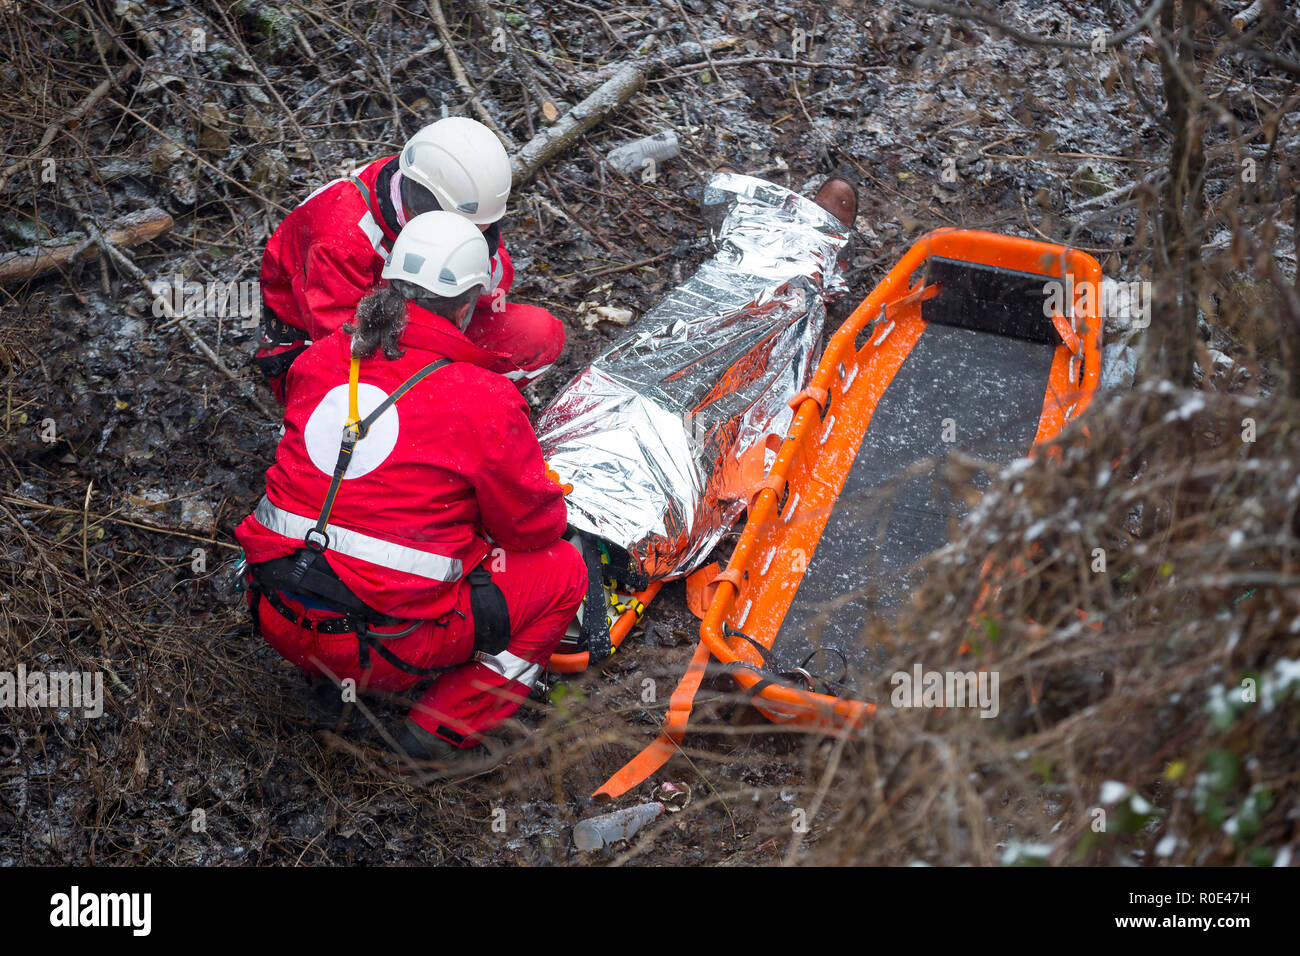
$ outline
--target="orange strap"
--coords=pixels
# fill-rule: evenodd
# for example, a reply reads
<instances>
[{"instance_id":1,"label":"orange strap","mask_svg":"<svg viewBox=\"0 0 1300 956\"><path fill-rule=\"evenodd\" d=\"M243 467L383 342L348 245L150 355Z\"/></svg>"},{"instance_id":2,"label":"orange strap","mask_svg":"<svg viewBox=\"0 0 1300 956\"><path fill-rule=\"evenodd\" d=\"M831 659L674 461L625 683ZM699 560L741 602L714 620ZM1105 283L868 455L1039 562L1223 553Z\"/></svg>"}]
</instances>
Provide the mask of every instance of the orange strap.
<instances>
[{"instance_id":1,"label":"orange strap","mask_svg":"<svg viewBox=\"0 0 1300 956\"><path fill-rule=\"evenodd\" d=\"M552 482L561 488L562 492L566 496L572 493L574 486L570 483L563 482L558 473L553 470L547 462L544 462L544 468L546 477Z\"/></svg>"},{"instance_id":2,"label":"orange strap","mask_svg":"<svg viewBox=\"0 0 1300 956\"><path fill-rule=\"evenodd\" d=\"M1073 329L1069 320L1060 313L1054 313L1052 317L1053 325L1070 352L1077 355L1082 347L1082 342Z\"/></svg>"},{"instance_id":3,"label":"orange strap","mask_svg":"<svg viewBox=\"0 0 1300 956\"><path fill-rule=\"evenodd\" d=\"M764 478L753 490L750 494L747 505L749 512L754 511L758 497L762 491L770 489L774 492L778 503L786 484L786 476L773 473Z\"/></svg>"},{"instance_id":4,"label":"orange strap","mask_svg":"<svg viewBox=\"0 0 1300 956\"><path fill-rule=\"evenodd\" d=\"M824 411L829 396L828 389L814 386L809 386L801 391L788 401L788 406L797 412L800 405L806 399L811 399L816 403L820 412Z\"/></svg>"},{"instance_id":5,"label":"orange strap","mask_svg":"<svg viewBox=\"0 0 1300 956\"><path fill-rule=\"evenodd\" d=\"M881 318L888 320L893 318L902 310L912 305L932 299L941 293L943 285L940 281L926 285L917 285L909 294L882 306L882 313Z\"/></svg>"},{"instance_id":6,"label":"orange strap","mask_svg":"<svg viewBox=\"0 0 1300 956\"><path fill-rule=\"evenodd\" d=\"M722 583L730 583L738 595L741 590L743 582L742 571L737 568L730 568L729 568L717 574L712 583L716 586Z\"/></svg>"},{"instance_id":7,"label":"orange strap","mask_svg":"<svg viewBox=\"0 0 1300 956\"><path fill-rule=\"evenodd\" d=\"M362 420L358 405L359 379L359 370L360 360L354 356L350 361L349 372L348 395L348 417L344 426L344 430L351 430L358 439L362 437L360 433L360 425ZM337 482L331 486L322 510L319 528L323 531L332 515L332 509L336 500Z\"/></svg>"},{"instance_id":8,"label":"orange strap","mask_svg":"<svg viewBox=\"0 0 1300 956\"><path fill-rule=\"evenodd\" d=\"M715 590L714 581L721 568L719 562L712 562L689 575L686 580L686 597L688 609L696 617L703 621L712 602Z\"/></svg>"},{"instance_id":9,"label":"orange strap","mask_svg":"<svg viewBox=\"0 0 1300 956\"><path fill-rule=\"evenodd\" d=\"M361 419L358 406L359 372L360 359L352 357L349 368L349 390L348 394L349 404L349 412L346 427L354 429Z\"/></svg>"},{"instance_id":10,"label":"orange strap","mask_svg":"<svg viewBox=\"0 0 1300 956\"><path fill-rule=\"evenodd\" d=\"M684 735L693 704L711 655L706 643L699 642L686 672L672 694L663 728L658 737L606 781L592 796L618 798L644 781L666 764L676 751Z\"/></svg>"}]
</instances>

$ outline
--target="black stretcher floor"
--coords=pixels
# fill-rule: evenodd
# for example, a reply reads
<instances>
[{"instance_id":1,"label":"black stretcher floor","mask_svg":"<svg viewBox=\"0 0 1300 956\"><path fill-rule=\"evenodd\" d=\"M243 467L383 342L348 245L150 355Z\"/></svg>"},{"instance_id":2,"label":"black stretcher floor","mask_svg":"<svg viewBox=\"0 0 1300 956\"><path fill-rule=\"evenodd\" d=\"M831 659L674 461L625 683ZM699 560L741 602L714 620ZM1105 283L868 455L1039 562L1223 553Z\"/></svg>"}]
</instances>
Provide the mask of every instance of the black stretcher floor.
<instances>
[{"instance_id":1,"label":"black stretcher floor","mask_svg":"<svg viewBox=\"0 0 1300 956\"><path fill-rule=\"evenodd\" d=\"M948 541L950 519L958 519L966 509L951 497L942 478L943 455L954 448L1002 465L1027 454L1035 438L1055 347L998 335L930 323L879 401L848 477L776 641L768 667L779 672L800 664L817 648L834 648L846 656L849 675L877 672L884 664L883 654L867 646L863 633L872 616L891 616L915 582L905 569ZM835 677L840 659L831 653L808 667L815 675ZM939 463L910 478L899 478L912 465L930 457ZM956 440L944 443L945 419L952 419ZM848 594L852 599L831 609L834 602Z\"/></svg>"}]
</instances>

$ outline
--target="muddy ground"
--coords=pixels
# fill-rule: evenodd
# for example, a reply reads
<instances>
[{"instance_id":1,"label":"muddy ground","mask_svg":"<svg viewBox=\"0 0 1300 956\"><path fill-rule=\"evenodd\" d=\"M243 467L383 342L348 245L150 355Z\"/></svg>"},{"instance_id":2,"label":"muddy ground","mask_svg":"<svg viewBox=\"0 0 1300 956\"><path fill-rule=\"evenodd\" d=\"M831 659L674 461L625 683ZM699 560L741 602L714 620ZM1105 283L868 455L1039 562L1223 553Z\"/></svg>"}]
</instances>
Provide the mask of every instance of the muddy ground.
<instances>
[{"instance_id":1,"label":"muddy ground","mask_svg":"<svg viewBox=\"0 0 1300 956\"><path fill-rule=\"evenodd\" d=\"M0 863L537 864L578 861L567 828L594 809L590 791L656 732L670 686L692 652L695 630L679 583L668 586L624 649L600 672L554 681L509 733L523 748L504 767L456 784L420 784L338 746L314 719L293 669L251 635L233 580L233 529L259 498L280 425L256 406L274 404L247 364L257 333L243 315L197 314L189 324L240 381L232 382L165 317L124 267L91 260L5 290L0 345L7 368L0 585L6 666L103 669L108 684L105 716L9 711L0 716ZM595 2L494 4L563 110L589 91L580 74L628 58L651 33L665 46L726 35L736 39L704 60L656 73L628 104L514 193L503 233L518 269L512 297L549 307L568 327L566 355L528 397L538 408L623 330L583 320L596 304L645 311L710 252L696 203L705 173L723 161L806 192L837 170L857 179L861 198L847 305L864 297L916 237L937 226L964 225L1072 243L1094 252L1110 277L1138 278L1150 264L1140 204L1100 218L1087 201L1159 171L1168 138L1122 78L1117 56L1019 46L987 27L926 14L903 4L777 2L746 10L701 0L618 6ZM105 74L139 60L141 68L84 121L56 139L54 180L15 175L0 193L0 217L9 247L20 248L156 205L175 217L170 232L128 253L151 282L253 280L262 246L284 211L339 171L394 151L407 134L446 113L476 115L450 71L425 5L124 2L34 5L14 25L6 84L44 60L82 85L34 97L44 118L68 109ZM620 805L667 778L690 785L693 804L624 854L638 863L771 863L798 848L790 815L820 778L827 742L767 725L717 678L706 683L689 751ZM521 143L542 120L476 18L446 3L451 33L485 109ZM1124 15L1088 3L1000 3L998 14L1049 36L1082 35ZM611 147L671 127L684 146L648 183L617 174L602 158ZM1216 76L1222 101L1248 123L1255 95L1278 101L1288 88L1264 69ZM1206 324L1204 344L1242 364L1241 380L1264 376L1229 328ZM1138 90L1159 101L1154 65L1139 58ZM370 702L381 721L401 715L400 701ZM817 804L815 822L834 821L835 793ZM644 678L657 680L659 704L641 703Z\"/></svg>"}]
</instances>

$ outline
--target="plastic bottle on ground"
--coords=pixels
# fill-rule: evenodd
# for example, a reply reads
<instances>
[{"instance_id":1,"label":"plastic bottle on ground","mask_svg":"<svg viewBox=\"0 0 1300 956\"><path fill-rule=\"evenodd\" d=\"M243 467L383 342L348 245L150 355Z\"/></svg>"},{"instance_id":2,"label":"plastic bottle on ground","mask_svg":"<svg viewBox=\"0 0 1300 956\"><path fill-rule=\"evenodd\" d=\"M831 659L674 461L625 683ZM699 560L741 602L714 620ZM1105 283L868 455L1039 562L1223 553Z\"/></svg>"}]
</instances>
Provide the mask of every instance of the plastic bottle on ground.
<instances>
[{"instance_id":1,"label":"plastic bottle on ground","mask_svg":"<svg viewBox=\"0 0 1300 956\"><path fill-rule=\"evenodd\" d=\"M574 842L579 850L591 851L631 837L644 826L665 812L666 808L662 802L650 802L583 820L576 824L573 831Z\"/></svg>"},{"instance_id":2,"label":"plastic bottle on ground","mask_svg":"<svg viewBox=\"0 0 1300 956\"><path fill-rule=\"evenodd\" d=\"M610 151L607 158L611 165L626 175L631 175L642 171L646 159L651 159L655 165L679 155L680 149L676 133L672 130L666 130L621 146Z\"/></svg>"}]
</instances>

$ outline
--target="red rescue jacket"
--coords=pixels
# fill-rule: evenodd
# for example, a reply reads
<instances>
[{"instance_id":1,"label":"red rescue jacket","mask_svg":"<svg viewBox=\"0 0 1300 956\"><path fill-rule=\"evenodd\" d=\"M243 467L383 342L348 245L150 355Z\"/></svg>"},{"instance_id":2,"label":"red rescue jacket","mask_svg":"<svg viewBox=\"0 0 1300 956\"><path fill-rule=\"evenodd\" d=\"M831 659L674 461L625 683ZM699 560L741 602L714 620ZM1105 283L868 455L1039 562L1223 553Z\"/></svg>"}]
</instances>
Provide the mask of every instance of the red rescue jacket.
<instances>
[{"instance_id":1,"label":"red rescue jacket","mask_svg":"<svg viewBox=\"0 0 1300 956\"><path fill-rule=\"evenodd\" d=\"M380 273L396 233L381 213L381 202L392 202L391 208L401 211L400 197L380 197L380 183L387 185L389 194L395 177L381 174L395 156L378 160L352 172L363 183L369 195L369 206L357 186L347 177L337 179L316 190L283 220L266 245L260 277L263 300L282 322L301 331L310 342L322 339L352 319L357 302L380 281ZM502 240L491 258L490 286L476 307L487 308L510 291L515 270Z\"/></svg>"},{"instance_id":2,"label":"red rescue jacket","mask_svg":"<svg viewBox=\"0 0 1300 956\"><path fill-rule=\"evenodd\" d=\"M527 404L511 381L486 369L499 356L470 342L449 320L411 303L401 343L407 352L393 361L378 352L361 361L358 392L359 414L364 417L419 369L443 357L453 361L417 383L375 421L366 437L359 441L339 490L327 530L331 542L324 556L343 582L370 607L394 617L438 619L452 611L463 577L486 557L495 543L508 551L531 551L551 545L566 532L567 513L561 489L547 478L539 445L529 422ZM323 338L301 355L289 371L283 435L267 475L266 497L235 531L250 564L286 557L302 546L305 533L315 523L328 490L347 416L351 336L340 331Z\"/></svg>"}]
</instances>

